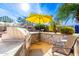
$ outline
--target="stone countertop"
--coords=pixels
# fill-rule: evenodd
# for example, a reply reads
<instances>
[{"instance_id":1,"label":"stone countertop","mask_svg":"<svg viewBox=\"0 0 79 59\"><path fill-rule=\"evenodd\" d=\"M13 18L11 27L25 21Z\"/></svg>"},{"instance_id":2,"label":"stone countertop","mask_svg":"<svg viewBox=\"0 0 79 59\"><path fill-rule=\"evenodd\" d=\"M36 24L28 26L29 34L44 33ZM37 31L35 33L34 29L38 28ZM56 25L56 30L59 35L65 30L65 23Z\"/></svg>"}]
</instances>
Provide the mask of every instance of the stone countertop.
<instances>
[{"instance_id":1,"label":"stone countertop","mask_svg":"<svg viewBox=\"0 0 79 59\"><path fill-rule=\"evenodd\" d=\"M54 32L39 32L42 34L55 34ZM75 33L72 35L79 36L79 34L77 33ZM62 33L57 32L56 34L61 34Z\"/></svg>"},{"instance_id":2,"label":"stone countertop","mask_svg":"<svg viewBox=\"0 0 79 59\"><path fill-rule=\"evenodd\" d=\"M45 34L56 34L53 32L30 32L30 34L40 34L38 33ZM59 34L61 33L56 33Z\"/></svg>"},{"instance_id":3,"label":"stone countertop","mask_svg":"<svg viewBox=\"0 0 79 59\"><path fill-rule=\"evenodd\" d=\"M38 34L40 32L30 32L30 34Z\"/></svg>"},{"instance_id":4,"label":"stone countertop","mask_svg":"<svg viewBox=\"0 0 79 59\"><path fill-rule=\"evenodd\" d=\"M0 42L0 56L14 56L24 43L23 41L4 41Z\"/></svg>"},{"instance_id":5,"label":"stone countertop","mask_svg":"<svg viewBox=\"0 0 79 59\"><path fill-rule=\"evenodd\" d=\"M39 32L42 34L56 34L53 32Z\"/></svg>"},{"instance_id":6,"label":"stone countertop","mask_svg":"<svg viewBox=\"0 0 79 59\"><path fill-rule=\"evenodd\" d=\"M30 32L30 34L39 34L39 33L41 34L52 35L56 33L52 32ZM79 34L78 33L74 33L73 35L79 38ZM62 34L58 32L57 32L56 34ZM78 40L79 42L79 39Z\"/></svg>"},{"instance_id":7,"label":"stone countertop","mask_svg":"<svg viewBox=\"0 0 79 59\"><path fill-rule=\"evenodd\" d=\"M36 34L41 33L45 33L49 34L50 33L55 33L53 32L30 32L30 34Z\"/></svg>"}]
</instances>

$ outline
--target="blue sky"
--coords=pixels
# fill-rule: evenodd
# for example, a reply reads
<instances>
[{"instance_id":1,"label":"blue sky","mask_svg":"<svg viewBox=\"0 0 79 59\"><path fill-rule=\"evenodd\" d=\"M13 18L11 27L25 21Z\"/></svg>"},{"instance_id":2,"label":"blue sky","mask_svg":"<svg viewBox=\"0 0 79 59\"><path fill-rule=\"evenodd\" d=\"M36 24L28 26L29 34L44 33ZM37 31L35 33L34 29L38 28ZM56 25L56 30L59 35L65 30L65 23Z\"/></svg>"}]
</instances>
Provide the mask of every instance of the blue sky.
<instances>
[{"instance_id":1,"label":"blue sky","mask_svg":"<svg viewBox=\"0 0 79 59\"><path fill-rule=\"evenodd\" d=\"M52 15L54 17L55 17L58 10L58 7L61 5L59 3L29 3L29 4L23 4L23 3L0 3L0 16L9 16L10 18L14 19L15 22L18 22L16 21L18 17L26 16L27 17L30 13L41 13L41 14L48 14L48 15ZM70 20L67 22L67 25L73 25L73 24L77 24L75 22L72 23L71 20ZM26 8L24 8L25 10L22 9L23 6L26 6ZM29 6L28 10L27 9L28 6ZM28 6L25 5L28 5ZM22 5L24 5L22 6Z\"/></svg>"},{"instance_id":2,"label":"blue sky","mask_svg":"<svg viewBox=\"0 0 79 59\"><path fill-rule=\"evenodd\" d=\"M56 13L58 9L57 9L59 5L60 4L54 3L43 3L45 4L40 4L41 10L44 12L42 13L48 14L54 16Z\"/></svg>"},{"instance_id":3,"label":"blue sky","mask_svg":"<svg viewBox=\"0 0 79 59\"><path fill-rule=\"evenodd\" d=\"M18 17L27 16L31 13L39 13L51 15L55 16L57 9L59 5L60 4L54 3L46 3L42 4L41 2L41 4L33 3L31 4L30 2L29 7L30 7L28 11L26 11L22 10L21 5L23 3L0 3L0 16L5 16L5 15L10 17L14 19L15 22Z\"/></svg>"}]
</instances>

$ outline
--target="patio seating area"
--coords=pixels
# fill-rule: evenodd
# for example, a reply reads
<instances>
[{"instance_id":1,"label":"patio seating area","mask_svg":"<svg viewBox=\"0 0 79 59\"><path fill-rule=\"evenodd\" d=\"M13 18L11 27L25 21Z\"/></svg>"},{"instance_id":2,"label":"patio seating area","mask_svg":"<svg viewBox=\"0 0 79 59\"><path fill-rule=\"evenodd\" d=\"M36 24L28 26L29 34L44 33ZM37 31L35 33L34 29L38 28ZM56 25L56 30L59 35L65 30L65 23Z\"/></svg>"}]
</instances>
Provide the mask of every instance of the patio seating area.
<instances>
[{"instance_id":1,"label":"patio seating area","mask_svg":"<svg viewBox=\"0 0 79 59\"><path fill-rule=\"evenodd\" d=\"M7 42L16 47L16 49L13 47L10 48L10 49L8 48L9 50L4 49L3 52L4 51L7 50L6 51L7 52L12 48L13 49L15 49L16 53L14 55L18 56L21 55L25 56L23 55L28 56L62 56L60 55L64 56L68 55L73 56L79 55L78 48L79 50L78 45L78 43L79 39L78 41L79 34L68 35L64 35L60 33L48 32L30 32L23 28L13 27L6 27L6 30L4 34L3 32L0 38L0 47L4 48L2 46L8 47ZM16 45L14 43L12 44L10 43L13 42L18 42ZM60 49L55 49L55 48L59 48ZM3 43L5 45L2 45L2 43ZM4 53L4 55L6 55L5 52ZM8 54L10 55L10 51ZM2 54L0 52L0 54L1 56ZM5 43L3 42L6 42L7 43ZM61 49L64 48L63 50ZM17 44L19 43L19 45ZM18 45L18 48L17 46ZM19 50L16 50L17 49ZM2 51L2 50L0 50L1 51Z\"/></svg>"}]
</instances>

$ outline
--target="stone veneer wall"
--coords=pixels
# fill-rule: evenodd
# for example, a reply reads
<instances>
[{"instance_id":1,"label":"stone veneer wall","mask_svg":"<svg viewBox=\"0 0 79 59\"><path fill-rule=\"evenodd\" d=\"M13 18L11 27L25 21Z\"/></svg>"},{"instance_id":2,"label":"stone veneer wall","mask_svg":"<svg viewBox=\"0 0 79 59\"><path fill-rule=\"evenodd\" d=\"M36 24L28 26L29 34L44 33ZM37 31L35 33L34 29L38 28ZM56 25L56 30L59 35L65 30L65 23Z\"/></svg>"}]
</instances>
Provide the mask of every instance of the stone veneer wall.
<instances>
[{"instance_id":1,"label":"stone veneer wall","mask_svg":"<svg viewBox=\"0 0 79 59\"><path fill-rule=\"evenodd\" d=\"M31 39L30 37L31 41L32 44L35 43L39 42L39 34L37 33L33 33L35 34L31 34Z\"/></svg>"},{"instance_id":2,"label":"stone veneer wall","mask_svg":"<svg viewBox=\"0 0 79 59\"><path fill-rule=\"evenodd\" d=\"M47 34L41 33L41 39L39 40L46 42L50 44L54 42L52 42L53 36L51 34Z\"/></svg>"},{"instance_id":3,"label":"stone veneer wall","mask_svg":"<svg viewBox=\"0 0 79 59\"><path fill-rule=\"evenodd\" d=\"M31 34L31 39L30 37L32 45L33 43L37 43L37 42L41 41L49 43L53 43L52 40L53 39L52 35L47 33L48 34L42 33L40 33L40 39L39 37L39 33L33 33L35 34Z\"/></svg>"}]
</instances>

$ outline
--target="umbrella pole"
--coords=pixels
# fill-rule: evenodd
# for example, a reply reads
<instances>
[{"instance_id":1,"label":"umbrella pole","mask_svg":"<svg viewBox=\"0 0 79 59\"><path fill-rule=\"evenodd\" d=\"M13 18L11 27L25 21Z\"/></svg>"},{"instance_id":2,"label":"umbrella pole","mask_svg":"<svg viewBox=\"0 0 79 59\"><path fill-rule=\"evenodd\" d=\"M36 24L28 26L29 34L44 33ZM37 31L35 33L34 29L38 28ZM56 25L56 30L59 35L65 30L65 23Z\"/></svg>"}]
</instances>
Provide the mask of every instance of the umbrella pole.
<instances>
[{"instance_id":1,"label":"umbrella pole","mask_svg":"<svg viewBox=\"0 0 79 59\"><path fill-rule=\"evenodd\" d=\"M39 31L39 42L41 38L40 39L41 35Z\"/></svg>"},{"instance_id":2,"label":"umbrella pole","mask_svg":"<svg viewBox=\"0 0 79 59\"><path fill-rule=\"evenodd\" d=\"M40 37L41 37L40 30L40 25L39 27L39 42L41 38ZM39 26L40 24L40 18L39 20Z\"/></svg>"}]
</instances>

